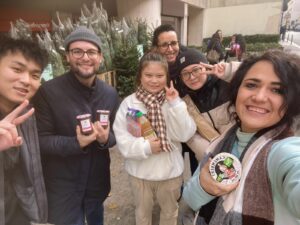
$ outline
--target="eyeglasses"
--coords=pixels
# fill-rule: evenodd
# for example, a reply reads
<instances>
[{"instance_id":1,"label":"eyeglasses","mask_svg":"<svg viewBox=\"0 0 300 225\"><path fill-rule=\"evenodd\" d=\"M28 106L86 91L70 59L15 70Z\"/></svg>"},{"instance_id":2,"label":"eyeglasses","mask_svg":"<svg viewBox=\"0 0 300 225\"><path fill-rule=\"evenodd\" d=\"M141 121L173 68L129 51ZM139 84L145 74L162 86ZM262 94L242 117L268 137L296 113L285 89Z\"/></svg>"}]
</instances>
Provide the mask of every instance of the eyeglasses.
<instances>
[{"instance_id":1,"label":"eyeglasses","mask_svg":"<svg viewBox=\"0 0 300 225\"><path fill-rule=\"evenodd\" d=\"M169 42L165 42L157 46L160 48L164 50L168 49L170 45L173 49L174 48L178 46L178 41L171 41Z\"/></svg>"},{"instance_id":2,"label":"eyeglasses","mask_svg":"<svg viewBox=\"0 0 300 225\"><path fill-rule=\"evenodd\" d=\"M95 59L99 56L99 52L98 50L90 49L89 49L86 51L83 50L78 48L73 49L69 50L74 58L79 59L83 57L85 53L86 53L89 58L91 59Z\"/></svg>"},{"instance_id":3,"label":"eyeglasses","mask_svg":"<svg viewBox=\"0 0 300 225\"><path fill-rule=\"evenodd\" d=\"M185 71L181 73L181 77L183 81L187 81L191 79L191 75L195 76L193 77L199 77L202 73L203 75L203 72L204 68L200 67L194 67L191 72Z\"/></svg>"}]
</instances>

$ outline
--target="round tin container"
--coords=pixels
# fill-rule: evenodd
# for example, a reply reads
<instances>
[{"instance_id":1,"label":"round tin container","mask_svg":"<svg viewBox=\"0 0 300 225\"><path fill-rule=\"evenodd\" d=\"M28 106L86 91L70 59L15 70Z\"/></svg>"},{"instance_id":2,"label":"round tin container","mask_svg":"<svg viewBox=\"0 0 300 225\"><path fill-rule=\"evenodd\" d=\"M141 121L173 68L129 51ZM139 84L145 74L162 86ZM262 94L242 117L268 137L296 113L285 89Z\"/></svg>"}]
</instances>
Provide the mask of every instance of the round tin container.
<instances>
[{"instance_id":1,"label":"round tin container","mask_svg":"<svg viewBox=\"0 0 300 225\"><path fill-rule=\"evenodd\" d=\"M212 177L217 181L221 183L227 184L231 184L239 181L240 177L241 177L242 167L240 162L238 158L230 153L227 153L223 152L225 153L220 153L215 156L212 160L209 166L209 170Z\"/></svg>"}]
</instances>

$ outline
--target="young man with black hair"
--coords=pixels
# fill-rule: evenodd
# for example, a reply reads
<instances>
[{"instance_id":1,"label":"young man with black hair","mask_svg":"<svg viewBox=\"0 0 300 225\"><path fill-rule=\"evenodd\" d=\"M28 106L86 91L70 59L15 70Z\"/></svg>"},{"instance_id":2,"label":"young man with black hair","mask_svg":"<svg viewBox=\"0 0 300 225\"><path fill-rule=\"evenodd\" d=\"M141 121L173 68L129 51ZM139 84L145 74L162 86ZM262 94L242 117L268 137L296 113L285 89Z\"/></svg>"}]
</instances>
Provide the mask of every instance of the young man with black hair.
<instances>
[{"instance_id":1,"label":"young man with black hair","mask_svg":"<svg viewBox=\"0 0 300 225\"><path fill-rule=\"evenodd\" d=\"M16 40L6 37L0 37L0 117L2 129L2 135L1 144L5 151L0 151L0 225L29 225L33 222L46 222L47 218L47 202L40 158L40 153L35 118L32 114L34 109L28 109L28 102L38 89L40 85L40 80L42 72L46 65L48 60L46 52L39 47L38 44L28 40ZM22 112L20 111L25 111L21 119L16 117ZM9 140L6 143L4 139ZM27 121L22 120L27 118Z\"/></svg>"}]
</instances>

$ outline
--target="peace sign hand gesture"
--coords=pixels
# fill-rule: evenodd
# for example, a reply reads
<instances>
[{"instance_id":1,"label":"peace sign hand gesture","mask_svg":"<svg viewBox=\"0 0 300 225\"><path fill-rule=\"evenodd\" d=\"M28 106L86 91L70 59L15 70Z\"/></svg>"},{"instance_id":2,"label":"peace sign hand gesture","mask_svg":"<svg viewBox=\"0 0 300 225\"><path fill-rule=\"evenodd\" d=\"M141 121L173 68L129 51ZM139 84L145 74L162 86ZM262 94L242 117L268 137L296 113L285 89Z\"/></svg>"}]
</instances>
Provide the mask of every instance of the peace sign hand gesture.
<instances>
[{"instance_id":1,"label":"peace sign hand gesture","mask_svg":"<svg viewBox=\"0 0 300 225\"><path fill-rule=\"evenodd\" d=\"M4 119L0 121L0 151L2 151L8 149L12 147L20 146L22 143L22 137L18 136L18 134L16 126L22 123L27 119L34 113L34 109L33 108L24 114L20 116L19 115L28 105L29 104L28 100L26 100L21 104L4 118Z\"/></svg>"},{"instance_id":2,"label":"peace sign hand gesture","mask_svg":"<svg viewBox=\"0 0 300 225\"><path fill-rule=\"evenodd\" d=\"M214 75L221 79L222 79L222 76L223 78L225 74L226 64L224 63L220 63L213 65L207 64L200 62L200 65L206 68L206 72L205 73L209 75L210 74Z\"/></svg>"},{"instance_id":3,"label":"peace sign hand gesture","mask_svg":"<svg viewBox=\"0 0 300 225\"><path fill-rule=\"evenodd\" d=\"M170 88L166 86L165 88L166 92L166 98L168 102L169 102L173 101L179 97L178 91L174 88L173 83L173 81L171 81L170 84Z\"/></svg>"}]
</instances>

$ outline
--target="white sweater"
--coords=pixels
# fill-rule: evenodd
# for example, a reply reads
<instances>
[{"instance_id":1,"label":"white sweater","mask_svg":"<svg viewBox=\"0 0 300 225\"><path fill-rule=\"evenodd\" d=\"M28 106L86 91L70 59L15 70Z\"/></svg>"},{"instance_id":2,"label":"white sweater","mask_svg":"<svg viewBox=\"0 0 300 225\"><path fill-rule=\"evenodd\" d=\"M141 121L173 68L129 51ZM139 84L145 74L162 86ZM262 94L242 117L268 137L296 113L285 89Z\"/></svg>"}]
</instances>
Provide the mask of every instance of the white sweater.
<instances>
[{"instance_id":1,"label":"white sweater","mask_svg":"<svg viewBox=\"0 0 300 225\"><path fill-rule=\"evenodd\" d=\"M127 131L126 122L126 114L129 108L137 109L146 114L147 110L142 102L137 99L135 93L125 98L121 104L116 116L113 127L117 143L117 146L119 150L125 158L125 168L128 173L133 176L142 179L154 181L158 181L165 180L177 177L183 173L184 165L183 159L181 153L181 142L185 142L192 137L196 130L196 126L193 120L188 114L186 104L179 98L171 103L165 102L162 107L162 111L166 123L167 137L172 149L172 152L162 152L158 154L152 154L149 141L144 139L143 137L135 137Z\"/></svg>"}]
</instances>

